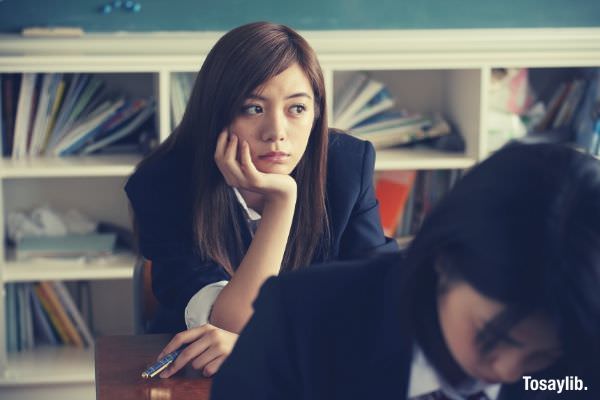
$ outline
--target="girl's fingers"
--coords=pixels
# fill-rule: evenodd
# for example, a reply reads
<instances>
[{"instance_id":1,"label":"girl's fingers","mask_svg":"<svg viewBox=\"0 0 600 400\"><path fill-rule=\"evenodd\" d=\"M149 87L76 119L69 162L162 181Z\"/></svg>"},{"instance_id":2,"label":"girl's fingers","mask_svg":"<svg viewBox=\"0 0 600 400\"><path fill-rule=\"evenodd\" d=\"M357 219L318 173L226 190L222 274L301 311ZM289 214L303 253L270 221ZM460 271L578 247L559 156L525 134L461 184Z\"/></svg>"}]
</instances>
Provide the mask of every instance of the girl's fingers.
<instances>
[{"instance_id":1,"label":"girl's fingers","mask_svg":"<svg viewBox=\"0 0 600 400\"><path fill-rule=\"evenodd\" d=\"M191 361L202 355L204 353L210 348L212 344L210 340L207 336L203 336L198 339L193 343L189 345L186 349L184 349L171 365L164 370L159 376L162 378L167 378L171 376L177 372Z\"/></svg>"},{"instance_id":2,"label":"girl's fingers","mask_svg":"<svg viewBox=\"0 0 600 400\"><path fill-rule=\"evenodd\" d=\"M174 336L172 340L164 347L157 357L157 361L164 357L168 354L178 349L183 345L194 341L199 338L203 335L211 328L211 324L206 324L184 331L183 331Z\"/></svg>"},{"instance_id":3,"label":"girl's fingers","mask_svg":"<svg viewBox=\"0 0 600 400\"><path fill-rule=\"evenodd\" d=\"M222 351L219 347L217 343L213 343L208 349L195 358L192 362L192 367L198 370L202 370L211 362L217 358L224 355Z\"/></svg>"},{"instance_id":4,"label":"girl's fingers","mask_svg":"<svg viewBox=\"0 0 600 400\"><path fill-rule=\"evenodd\" d=\"M226 355L221 355L223 356L218 357L210 362L204 367L203 371L203 375L206 377L210 377L216 373L220 368L220 367L224 361L227 357Z\"/></svg>"},{"instance_id":5,"label":"girl's fingers","mask_svg":"<svg viewBox=\"0 0 600 400\"><path fill-rule=\"evenodd\" d=\"M231 163L232 161L236 162L236 156L238 144L238 137L235 135L230 135L229 139L225 148L224 156L223 158L226 163Z\"/></svg>"},{"instance_id":6,"label":"girl's fingers","mask_svg":"<svg viewBox=\"0 0 600 400\"><path fill-rule=\"evenodd\" d=\"M242 170L245 175L252 177L256 177L259 173L254 164L251 157L250 147L247 141L243 140L241 144L241 156L240 162L242 166Z\"/></svg>"},{"instance_id":7,"label":"girl's fingers","mask_svg":"<svg viewBox=\"0 0 600 400\"><path fill-rule=\"evenodd\" d=\"M217 141L215 153L215 160L218 161L223 158L228 141L228 135L229 137L228 129L224 129L219 135L217 139Z\"/></svg>"}]
</instances>

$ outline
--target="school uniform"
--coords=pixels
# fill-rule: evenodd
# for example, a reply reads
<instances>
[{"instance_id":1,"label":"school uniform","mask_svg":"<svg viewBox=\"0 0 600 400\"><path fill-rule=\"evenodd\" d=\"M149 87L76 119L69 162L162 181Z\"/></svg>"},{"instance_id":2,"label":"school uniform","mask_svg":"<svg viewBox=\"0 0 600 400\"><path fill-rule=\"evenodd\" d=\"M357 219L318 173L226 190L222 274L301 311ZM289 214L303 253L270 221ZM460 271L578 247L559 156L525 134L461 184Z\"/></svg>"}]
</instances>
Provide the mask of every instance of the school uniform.
<instances>
[{"instance_id":1,"label":"school uniform","mask_svg":"<svg viewBox=\"0 0 600 400\"><path fill-rule=\"evenodd\" d=\"M204 261L198 252L193 233L192 184L190 178L192 163L190 155L170 153L156 161L139 168L129 179L125 187L135 216L135 221L139 237L139 250L144 257L152 261L153 290L161 306L158 318L152 330L156 332L175 332L185 329L184 310L193 296L206 286L226 281L230 278L224 268L212 260ZM330 132L327 171L326 198L331 235L330 260L351 260L379 252L397 251L395 241L384 237L381 226L378 206L373 187L373 173L375 154L372 144L341 133ZM252 233L248 223L248 215L239 204L235 209L241 225L249 228L242 231L242 239L247 250L252 238ZM239 265L244 254L238 254L230 240L230 255L234 265ZM316 254L312 263L324 261L323 254ZM237 203L232 189L230 201Z\"/></svg>"},{"instance_id":2,"label":"school uniform","mask_svg":"<svg viewBox=\"0 0 600 400\"><path fill-rule=\"evenodd\" d=\"M211 400L245 399L250 400L355 400L453 399L525 400L541 393L524 392L522 381L511 385L483 385L475 381L471 392L451 388L443 382L428 363L401 321L401 296L398 290L401 284L403 260L401 254L390 254L357 261L332 263L328 265L271 278L265 282L254 304L255 312L241 334L232 352L213 379Z\"/></svg>"}]
</instances>

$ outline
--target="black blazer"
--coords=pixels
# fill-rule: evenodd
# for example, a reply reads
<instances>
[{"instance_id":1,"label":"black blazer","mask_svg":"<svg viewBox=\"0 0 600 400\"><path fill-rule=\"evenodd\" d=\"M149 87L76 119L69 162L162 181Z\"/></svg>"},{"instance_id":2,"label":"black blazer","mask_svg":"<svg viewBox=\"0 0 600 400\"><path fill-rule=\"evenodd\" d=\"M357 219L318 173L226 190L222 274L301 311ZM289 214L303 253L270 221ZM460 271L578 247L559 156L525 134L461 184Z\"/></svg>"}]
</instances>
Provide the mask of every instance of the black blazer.
<instances>
[{"instance_id":1,"label":"black blazer","mask_svg":"<svg viewBox=\"0 0 600 400\"><path fill-rule=\"evenodd\" d=\"M402 277L402 255L395 253L362 260L334 263L271 278L265 282L254 305L255 312L241 334L234 349L213 379L211 400L243 399L248 400L325 400L406 399L414 340L403 326L400 317L401 297L398 291ZM498 400L552 399L567 398L552 392L524 392L522 382L510 385L503 385ZM585 392L571 392L568 398L596 399Z\"/></svg>"},{"instance_id":2,"label":"black blazer","mask_svg":"<svg viewBox=\"0 0 600 400\"><path fill-rule=\"evenodd\" d=\"M129 179L125 188L134 212L135 220L139 234L139 247L143 256L152 261L153 290L162 307L151 331L158 332L173 332L185 329L184 320L184 308L195 293L206 285L230 278L224 268L213 261L203 261L196 250L192 224L192 197L190 177L191 160L178 154L169 154L159 160L138 169ZM375 154L373 147L369 142L361 141L346 134L332 132L329 136L327 195L327 207L332 237L331 258L335 260L355 259L371 253L398 250L395 242L384 237L381 226L378 205L373 188L373 173ZM250 232L244 232L243 239L247 248L251 240ZM317 255L312 262L316 263L324 261L322 256ZM240 220L245 217L238 204Z\"/></svg>"}]
</instances>

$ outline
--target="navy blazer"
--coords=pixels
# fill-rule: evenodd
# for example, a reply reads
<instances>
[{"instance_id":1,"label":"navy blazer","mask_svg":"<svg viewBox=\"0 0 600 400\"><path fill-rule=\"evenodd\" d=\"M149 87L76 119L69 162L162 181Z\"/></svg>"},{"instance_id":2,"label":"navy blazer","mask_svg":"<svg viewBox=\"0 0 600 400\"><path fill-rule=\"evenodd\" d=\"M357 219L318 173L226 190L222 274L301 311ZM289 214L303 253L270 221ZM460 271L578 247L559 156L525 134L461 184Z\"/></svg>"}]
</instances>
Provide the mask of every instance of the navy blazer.
<instances>
[{"instance_id":1,"label":"navy blazer","mask_svg":"<svg viewBox=\"0 0 600 400\"><path fill-rule=\"evenodd\" d=\"M192 194L190 178L191 160L173 153L140 168L129 178L125 188L134 212L139 241L139 249L143 256L152 261L153 290L162 308L159 312L158 319L151 330L155 332L173 332L185 329L184 320L184 310L191 297L199 290L209 284L230 278L224 268L213 261L203 261L198 253L193 234ZM373 187L373 174L375 155L373 146L369 142L361 141L346 134L330 132L329 140L326 200L332 239L330 258L336 260L347 260L362 257L371 253L397 250L395 242L384 237L380 221L379 210ZM244 232L243 239L247 249L251 240L250 232ZM324 262L322 255L317 255L312 263ZM242 209L238 206L240 219L245 218Z\"/></svg>"},{"instance_id":2,"label":"navy blazer","mask_svg":"<svg viewBox=\"0 0 600 400\"><path fill-rule=\"evenodd\" d=\"M270 278L265 282L254 304L255 312L242 332L232 352L213 379L211 400L356 400L374 399L381 400L402 400L407 398L414 340L403 326L400 315L402 300L398 289L401 283L403 259L399 252L350 262L339 262ZM574 392L558 395L554 392L524 392L522 381L501 388L498 400L559 399L567 398L598 399L587 392Z\"/></svg>"}]
</instances>

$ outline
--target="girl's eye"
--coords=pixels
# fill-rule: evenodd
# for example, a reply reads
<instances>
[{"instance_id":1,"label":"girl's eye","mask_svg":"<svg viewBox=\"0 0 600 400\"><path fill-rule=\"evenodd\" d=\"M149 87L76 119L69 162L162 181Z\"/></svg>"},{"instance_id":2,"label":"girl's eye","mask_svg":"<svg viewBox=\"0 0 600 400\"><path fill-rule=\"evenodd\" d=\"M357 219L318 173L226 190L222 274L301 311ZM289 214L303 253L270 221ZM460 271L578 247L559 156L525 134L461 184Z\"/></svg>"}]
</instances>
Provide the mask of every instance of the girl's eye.
<instances>
[{"instance_id":1,"label":"girl's eye","mask_svg":"<svg viewBox=\"0 0 600 400\"><path fill-rule=\"evenodd\" d=\"M295 114L300 114L306 111L306 109L305 105L301 104L295 104L289 109Z\"/></svg>"},{"instance_id":2,"label":"girl's eye","mask_svg":"<svg viewBox=\"0 0 600 400\"><path fill-rule=\"evenodd\" d=\"M261 106L257 105L247 105L242 108L242 112L245 114L250 115L255 115L263 112L263 110Z\"/></svg>"}]
</instances>

